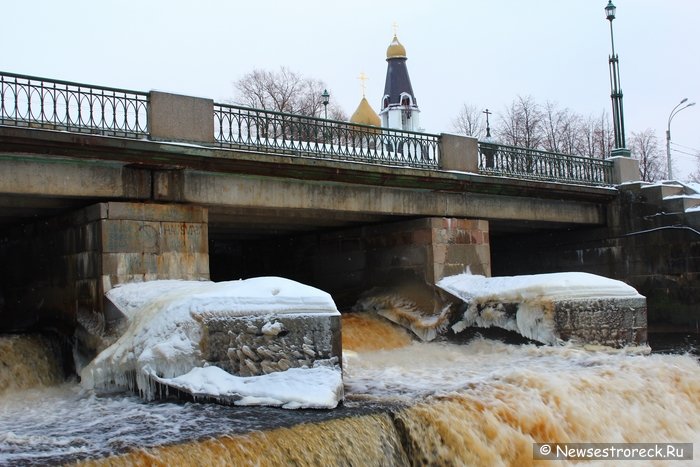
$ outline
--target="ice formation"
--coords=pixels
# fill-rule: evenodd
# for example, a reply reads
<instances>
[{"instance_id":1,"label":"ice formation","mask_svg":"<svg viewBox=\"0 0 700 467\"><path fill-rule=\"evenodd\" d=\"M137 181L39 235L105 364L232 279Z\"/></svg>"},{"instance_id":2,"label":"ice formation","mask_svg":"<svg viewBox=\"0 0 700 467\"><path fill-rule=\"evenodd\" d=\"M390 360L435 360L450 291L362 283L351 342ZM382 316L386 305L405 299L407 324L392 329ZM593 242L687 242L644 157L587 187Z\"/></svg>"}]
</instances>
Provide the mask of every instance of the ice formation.
<instances>
[{"instance_id":1,"label":"ice formation","mask_svg":"<svg viewBox=\"0 0 700 467\"><path fill-rule=\"evenodd\" d=\"M383 317L410 330L423 341L433 341L439 333L447 328L450 308L450 304L445 304L437 314L432 314L419 307L415 302L397 293L378 293L361 298L352 309L355 311L374 312Z\"/></svg>"},{"instance_id":2,"label":"ice formation","mask_svg":"<svg viewBox=\"0 0 700 467\"><path fill-rule=\"evenodd\" d=\"M157 378L158 382L166 384L170 387L184 390L194 395L219 399L228 399L235 405L255 405L278 406L289 409L306 408L334 408L342 397L343 385L341 374L337 369L322 366L309 369L291 368L283 372L276 372L260 376L241 377L233 375L217 367L210 366L202 368L194 368L186 374L171 379Z\"/></svg>"},{"instance_id":3,"label":"ice formation","mask_svg":"<svg viewBox=\"0 0 700 467\"><path fill-rule=\"evenodd\" d=\"M469 326L487 327L494 326L517 332L525 337L547 344L554 344L559 342L554 323L554 302L560 300L586 300L643 298L635 289L623 282L587 273L575 272L488 278L480 275L463 274L447 277L438 282L437 286L463 300L468 305L460 320L452 326L453 332L460 332Z\"/></svg>"},{"instance_id":4,"label":"ice formation","mask_svg":"<svg viewBox=\"0 0 700 467\"><path fill-rule=\"evenodd\" d=\"M138 390L148 401L156 396L156 383L172 384L178 387L190 386L195 392L205 388L218 388L216 396L227 391L230 397L236 388L245 387L249 389L278 386L271 397L268 393L257 398L254 390L241 395L241 399L247 403L256 399L262 404L290 407L335 407L342 394L342 383L339 369L299 369L260 376L253 380L238 378L239 385L232 386L233 374L226 380L217 370L201 369L206 364L200 352L201 322L202 316L232 317L287 314L304 315L319 313L339 315L331 296L325 292L290 280L277 277L263 277L245 280L215 283L206 281L160 281L126 284L110 290L107 296L128 319L127 329L115 343L100 353L81 373L82 384L86 387L100 389L128 388ZM285 395L285 388L300 388L300 381L307 381L306 399L299 397L300 390L292 391ZM272 322L262 331L273 335L281 330L278 324ZM213 384L197 383L197 377L201 377ZM212 383L212 374L216 374L217 385ZM329 392L336 394L335 398L327 396Z\"/></svg>"}]
</instances>

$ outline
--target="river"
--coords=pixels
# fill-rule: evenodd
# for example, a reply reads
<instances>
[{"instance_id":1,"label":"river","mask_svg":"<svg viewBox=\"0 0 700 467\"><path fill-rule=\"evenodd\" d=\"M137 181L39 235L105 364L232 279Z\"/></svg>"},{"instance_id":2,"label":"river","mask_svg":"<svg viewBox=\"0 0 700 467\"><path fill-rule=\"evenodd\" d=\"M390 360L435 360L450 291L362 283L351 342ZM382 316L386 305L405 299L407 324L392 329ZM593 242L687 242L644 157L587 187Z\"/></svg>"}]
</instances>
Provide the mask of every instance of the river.
<instances>
[{"instance_id":1,"label":"river","mask_svg":"<svg viewBox=\"0 0 700 467\"><path fill-rule=\"evenodd\" d=\"M700 454L700 378L697 333L651 335L652 353L537 345L510 336L472 333L458 341L417 342L404 330L378 317L350 313L343 317L345 402L338 409L293 411L260 407L234 407L178 401L146 402L130 394L97 395L82 388L76 380L62 381L59 363L52 356L50 343L38 337L0 336L0 465L465 465L548 465L533 459L533 443L694 442L696 460ZM681 465L685 463L657 461L657 465Z\"/></svg>"}]
</instances>

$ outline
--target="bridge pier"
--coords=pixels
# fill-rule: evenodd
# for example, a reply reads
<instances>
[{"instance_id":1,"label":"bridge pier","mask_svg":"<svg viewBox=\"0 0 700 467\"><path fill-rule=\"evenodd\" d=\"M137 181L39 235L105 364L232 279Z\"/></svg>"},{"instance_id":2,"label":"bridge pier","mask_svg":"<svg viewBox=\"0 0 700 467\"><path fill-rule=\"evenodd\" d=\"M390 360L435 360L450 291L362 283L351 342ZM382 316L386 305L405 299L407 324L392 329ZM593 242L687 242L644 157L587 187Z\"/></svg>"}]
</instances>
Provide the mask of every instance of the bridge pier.
<instances>
[{"instance_id":1,"label":"bridge pier","mask_svg":"<svg viewBox=\"0 0 700 467\"><path fill-rule=\"evenodd\" d=\"M394 287L412 284L431 287L443 277L464 272L468 267L473 273L490 276L491 268L488 221L482 220L428 217L334 231L302 235L291 237L232 243L219 238L212 242L212 279L220 280L269 275L282 275L327 291L332 295L339 309L344 310L350 308L361 294L374 287Z\"/></svg>"},{"instance_id":2,"label":"bridge pier","mask_svg":"<svg viewBox=\"0 0 700 467\"><path fill-rule=\"evenodd\" d=\"M34 327L57 327L69 334L79 317L104 326L104 292L121 283L162 279L209 279L209 271L207 209L194 206L115 202L107 202L93 205L63 216L15 228L0 246L0 257L4 266L0 275L5 303L0 331L25 330Z\"/></svg>"},{"instance_id":3,"label":"bridge pier","mask_svg":"<svg viewBox=\"0 0 700 467\"><path fill-rule=\"evenodd\" d=\"M468 268L475 274L491 275L489 221L452 218L428 217L304 235L248 240L219 238L209 240L208 212L206 208L192 205L124 202L106 202L89 206L67 215L14 228L0 246L0 259L5 266L0 274L5 303L0 324L1 331L15 331L48 326L57 327L69 333L78 320L85 319L104 324L105 315L104 293L118 284L161 279L206 280L227 280L267 275L284 276L325 290L332 294L340 309L352 306L360 294L374 287L389 287L410 283L432 286L443 277L463 272ZM210 274L210 244L213 252L214 274ZM234 243L237 248L224 248Z\"/></svg>"}]
</instances>

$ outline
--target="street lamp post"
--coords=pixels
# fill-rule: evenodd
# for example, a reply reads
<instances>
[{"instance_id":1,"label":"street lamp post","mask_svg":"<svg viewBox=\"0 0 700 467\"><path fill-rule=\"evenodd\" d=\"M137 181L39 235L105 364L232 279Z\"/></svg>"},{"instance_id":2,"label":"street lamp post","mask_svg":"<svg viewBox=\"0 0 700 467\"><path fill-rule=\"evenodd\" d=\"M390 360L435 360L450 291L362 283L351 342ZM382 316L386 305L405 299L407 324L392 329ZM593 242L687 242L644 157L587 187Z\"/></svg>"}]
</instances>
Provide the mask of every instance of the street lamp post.
<instances>
[{"instance_id":1,"label":"street lamp post","mask_svg":"<svg viewBox=\"0 0 700 467\"><path fill-rule=\"evenodd\" d=\"M688 98L684 98L674 107L669 115L666 134L667 158L667 165L668 177L669 181L673 177L672 172L671 150L670 146L671 138L670 128L671 122L674 116L679 112L691 106L695 105L695 102L689 103L682 107L679 107L687 102Z\"/></svg>"},{"instance_id":2,"label":"street lamp post","mask_svg":"<svg viewBox=\"0 0 700 467\"><path fill-rule=\"evenodd\" d=\"M609 58L611 89L611 94L613 117L613 124L615 143L611 156L630 156L630 151L626 147L625 139L622 94L620 83L619 68L619 60L614 48L614 40L612 23L615 18L616 8L614 4L609 0L609 4L605 7L606 17L610 23L610 33L611 37L612 53Z\"/></svg>"},{"instance_id":3,"label":"street lamp post","mask_svg":"<svg viewBox=\"0 0 700 467\"><path fill-rule=\"evenodd\" d=\"M329 103L330 95L327 90L328 89L324 89L324 91L321 96L322 98L322 103L324 106L324 118L327 119L327 106Z\"/></svg>"}]
</instances>

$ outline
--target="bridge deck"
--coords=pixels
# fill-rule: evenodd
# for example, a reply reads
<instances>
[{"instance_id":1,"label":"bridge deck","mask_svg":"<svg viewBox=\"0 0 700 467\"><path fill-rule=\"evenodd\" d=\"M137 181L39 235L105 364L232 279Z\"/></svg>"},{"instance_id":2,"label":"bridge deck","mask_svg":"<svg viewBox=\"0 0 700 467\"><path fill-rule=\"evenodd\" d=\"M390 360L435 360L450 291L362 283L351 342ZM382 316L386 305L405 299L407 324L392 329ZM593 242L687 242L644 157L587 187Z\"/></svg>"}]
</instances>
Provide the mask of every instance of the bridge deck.
<instances>
[{"instance_id":1,"label":"bridge deck","mask_svg":"<svg viewBox=\"0 0 700 467\"><path fill-rule=\"evenodd\" d=\"M616 188L588 186L480 175L472 173L393 166L382 166L285 154L215 148L192 144L132 139L14 127L0 126L0 162L4 168L0 173L0 216L5 223L14 222L25 216L37 216L107 199L122 199L193 203L209 207L214 233L218 224L225 230L248 227L251 232L309 229L375 222L392 218L423 216L473 217L492 220L510 228L541 226L601 225L605 222L605 205L617 196Z\"/></svg>"}]
</instances>

